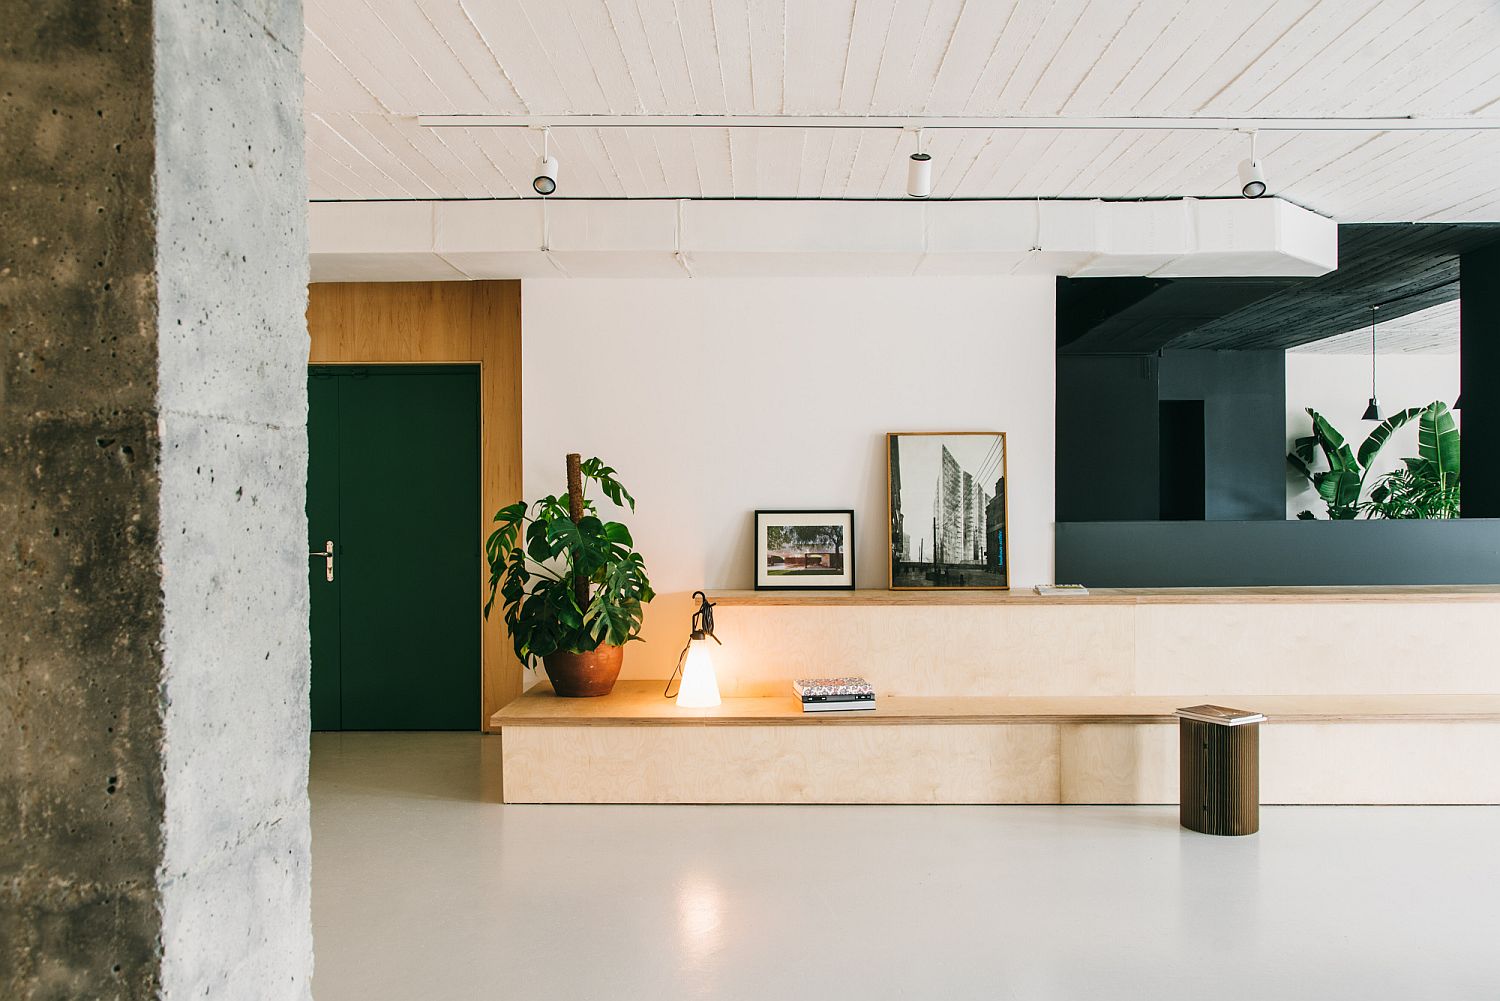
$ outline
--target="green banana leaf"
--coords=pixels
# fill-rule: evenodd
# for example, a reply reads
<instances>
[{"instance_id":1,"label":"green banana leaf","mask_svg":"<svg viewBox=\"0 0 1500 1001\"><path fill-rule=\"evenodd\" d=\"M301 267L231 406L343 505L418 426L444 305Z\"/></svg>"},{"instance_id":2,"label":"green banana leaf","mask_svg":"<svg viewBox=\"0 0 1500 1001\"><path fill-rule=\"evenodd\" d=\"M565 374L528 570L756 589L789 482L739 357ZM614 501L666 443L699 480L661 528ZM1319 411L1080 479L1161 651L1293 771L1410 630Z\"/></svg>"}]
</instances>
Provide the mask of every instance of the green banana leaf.
<instances>
[{"instance_id":1,"label":"green banana leaf","mask_svg":"<svg viewBox=\"0 0 1500 1001\"><path fill-rule=\"evenodd\" d=\"M1309 408L1308 412L1313 418L1314 435L1315 439L1325 453L1333 469L1347 469L1354 465L1354 455L1341 434L1321 415Z\"/></svg>"},{"instance_id":2,"label":"green banana leaf","mask_svg":"<svg viewBox=\"0 0 1500 1001\"><path fill-rule=\"evenodd\" d=\"M1313 483L1318 493L1328 505L1330 518L1337 520L1350 519L1356 517L1362 478L1357 469L1333 469L1314 475Z\"/></svg>"},{"instance_id":3,"label":"green banana leaf","mask_svg":"<svg viewBox=\"0 0 1500 1001\"><path fill-rule=\"evenodd\" d=\"M1395 432L1413 419L1424 413L1423 408L1410 408L1394 414L1379 425L1371 432L1359 449L1357 458L1361 467L1368 468L1377 454Z\"/></svg>"},{"instance_id":4,"label":"green banana leaf","mask_svg":"<svg viewBox=\"0 0 1500 1001\"><path fill-rule=\"evenodd\" d=\"M1327 505L1329 518L1339 520L1358 518L1367 505L1360 499L1365 480L1375 459L1397 430L1415 419L1427 419L1429 408L1404 409L1382 422L1366 437L1356 454L1338 430L1313 408L1306 408L1312 423L1312 434L1296 439L1287 460L1292 469L1309 481ZM1434 424L1433 439L1441 439L1441 420L1434 411L1431 415ZM1420 463L1424 469L1412 471L1418 478L1422 477L1430 460L1413 458L1409 463ZM1320 454L1329 467L1326 471L1314 471L1313 466ZM1435 454L1429 463L1443 464ZM1456 444L1450 456L1456 464ZM1392 492L1388 486L1386 497ZM1443 407L1440 402L1432 407Z\"/></svg>"},{"instance_id":5,"label":"green banana leaf","mask_svg":"<svg viewBox=\"0 0 1500 1001\"><path fill-rule=\"evenodd\" d=\"M1435 401L1422 411L1418 431L1418 451L1432 479L1446 488L1458 485L1460 473L1460 435L1448 407L1440 401Z\"/></svg>"}]
</instances>

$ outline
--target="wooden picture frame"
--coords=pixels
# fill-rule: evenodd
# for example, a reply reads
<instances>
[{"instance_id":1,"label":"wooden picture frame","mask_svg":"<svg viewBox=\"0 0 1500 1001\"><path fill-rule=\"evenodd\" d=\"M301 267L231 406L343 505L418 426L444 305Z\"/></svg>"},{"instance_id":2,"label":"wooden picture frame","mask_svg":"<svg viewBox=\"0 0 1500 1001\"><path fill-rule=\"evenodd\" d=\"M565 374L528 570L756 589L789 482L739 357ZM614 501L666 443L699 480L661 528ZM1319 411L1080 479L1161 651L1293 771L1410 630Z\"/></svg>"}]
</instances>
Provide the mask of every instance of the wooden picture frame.
<instances>
[{"instance_id":1,"label":"wooden picture frame","mask_svg":"<svg viewBox=\"0 0 1500 1001\"><path fill-rule=\"evenodd\" d=\"M886 437L888 520L888 587L893 590L1009 590L1008 451L1006 433L997 431L965 431L957 432L890 432Z\"/></svg>"},{"instance_id":2,"label":"wooden picture frame","mask_svg":"<svg viewBox=\"0 0 1500 1001\"><path fill-rule=\"evenodd\" d=\"M797 590L801 591L850 590L855 589L855 554L854 511L850 509L759 509L754 512L753 578L755 590Z\"/></svg>"}]
</instances>

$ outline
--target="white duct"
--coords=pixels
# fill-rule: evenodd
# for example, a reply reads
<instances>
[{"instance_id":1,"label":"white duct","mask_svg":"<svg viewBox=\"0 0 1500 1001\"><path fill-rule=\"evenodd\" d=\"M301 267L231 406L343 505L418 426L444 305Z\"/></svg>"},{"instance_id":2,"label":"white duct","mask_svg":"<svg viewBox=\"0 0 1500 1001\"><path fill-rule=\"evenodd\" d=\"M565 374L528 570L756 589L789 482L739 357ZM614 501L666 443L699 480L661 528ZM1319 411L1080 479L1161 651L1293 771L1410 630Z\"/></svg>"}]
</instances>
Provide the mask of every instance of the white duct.
<instances>
[{"instance_id":1,"label":"white duct","mask_svg":"<svg viewBox=\"0 0 1500 1001\"><path fill-rule=\"evenodd\" d=\"M310 207L311 262L313 281L367 281L590 277L991 275L1012 273L1090 276L1316 276L1337 268L1337 225L1331 220L1278 199L1188 199L1146 202L1054 201L827 201L555 200L541 200L313 203Z\"/></svg>"}]
</instances>

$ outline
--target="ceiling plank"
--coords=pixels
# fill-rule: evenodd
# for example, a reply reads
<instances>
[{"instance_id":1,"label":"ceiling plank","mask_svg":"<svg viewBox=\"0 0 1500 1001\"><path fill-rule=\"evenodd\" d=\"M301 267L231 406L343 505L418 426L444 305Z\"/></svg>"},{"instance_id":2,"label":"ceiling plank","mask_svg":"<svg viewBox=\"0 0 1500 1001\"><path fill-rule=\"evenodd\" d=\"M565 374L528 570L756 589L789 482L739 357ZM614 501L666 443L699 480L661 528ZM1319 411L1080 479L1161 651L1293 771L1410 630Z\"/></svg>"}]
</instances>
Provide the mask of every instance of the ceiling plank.
<instances>
[{"instance_id":1,"label":"ceiling plank","mask_svg":"<svg viewBox=\"0 0 1500 1001\"><path fill-rule=\"evenodd\" d=\"M411 132L412 114L1043 114L1087 115L1300 114L1500 114L1500 4L1492 0L1180 0L818 0L586 0L307 0L304 57L309 156L321 157L319 191L347 198L528 196L535 137L478 129L430 135ZM557 129L568 197L903 197L911 137L881 132L832 136L800 130L788 134ZM1229 135L1038 131L1028 136L980 132L929 137L938 197L1155 197L1232 195L1243 140ZM1497 216L1492 164L1500 157L1500 133L1268 133L1259 140L1274 192L1341 221L1409 219L1492 222Z\"/></svg>"}]
</instances>

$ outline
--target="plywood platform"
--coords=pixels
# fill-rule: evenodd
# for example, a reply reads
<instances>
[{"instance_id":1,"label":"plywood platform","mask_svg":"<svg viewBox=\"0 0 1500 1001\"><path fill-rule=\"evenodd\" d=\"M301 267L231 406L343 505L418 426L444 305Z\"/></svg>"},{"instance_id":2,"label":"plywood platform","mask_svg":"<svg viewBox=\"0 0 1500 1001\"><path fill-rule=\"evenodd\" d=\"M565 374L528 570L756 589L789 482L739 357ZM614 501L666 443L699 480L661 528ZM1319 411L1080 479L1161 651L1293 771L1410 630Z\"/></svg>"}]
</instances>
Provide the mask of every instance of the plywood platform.
<instances>
[{"instance_id":1,"label":"plywood platform","mask_svg":"<svg viewBox=\"0 0 1500 1001\"><path fill-rule=\"evenodd\" d=\"M1335 586L1190 588L1092 588L1084 595L1038 595L1029 588L1010 590L900 590L872 589L833 591L724 590L712 592L711 600L721 606L794 606L817 607L858 606L897 606L924 607L939 606L1121 604L1305 604L1396 602L1500 602L1500 585L1401 585L1397 586Z\"/></svg>"},{"instance_id":2,"label":"plywood platform","mask_svg":"<svg viewBox=\"0 0 1500 1001\"><path fill-rule=\"evenodd\" d=\"M494 727L535 726L753 726L757 725L814 726L951 725L1051 723L1172 724L1176 707L1203 704L1231 704L1260 711L1283 723L1414 721L1441 722L1481 721L1500 722L1500 695L1350 695L1246 696L1242 695L985 697L915 696L878 698L876 710L836 713L804 713L793 695L725 699L719 708L679 710L674 701L663 697L663 682L620 681L611 696L570 700L556 697L544 681L492 716Z\"/></svg>"},{"instance_id":3,"label":"plywood platform","mask_svg":"<svg viewBox=\"0 0 1500 1001\"><path fill-rule=\"evenodd\" d=\"M1042 597L1028 591L714 592L720 646L713 653L725 702L715 709L683 711L661 696L662 680L625 681L605 700L561 700L542 687L527 693L491 717L502 733L507 802L689 803L1173 803L1177 797L1177 707L1209 702L1260 710L1272 718L1262 734L1262 798L1265 803L1500 803L1500 672L1494 652L1500 621L1500 587L1102 589L1080 597ZM788 690L792 677L863 675L882 693L873 712L804 715Z\"/></svg>"},{"instance_id":4,"label":"plywood platform","mask_svg":"<svg viewBox=\"0 0 1500 1001\"><path fill-rule=\"evenodd\" d=\"M1177 730L1173 708L1217 699L1208 696L954 697L886 697L873 712L805 715L791 697L728 699L715 709L681 710L661 695L660 682L621 682L613 695L599 699L559 699L539 685L494 716L502 733L506 803L1171 803L1177 799ZM1490 765L1500 754L1500 696L1409 695L1235 697L1233 704L1265 711L1271 718L1262 742L1262 790L1266 803L1500 803L1500 773Z\"/></svg>"}]
</instances>

